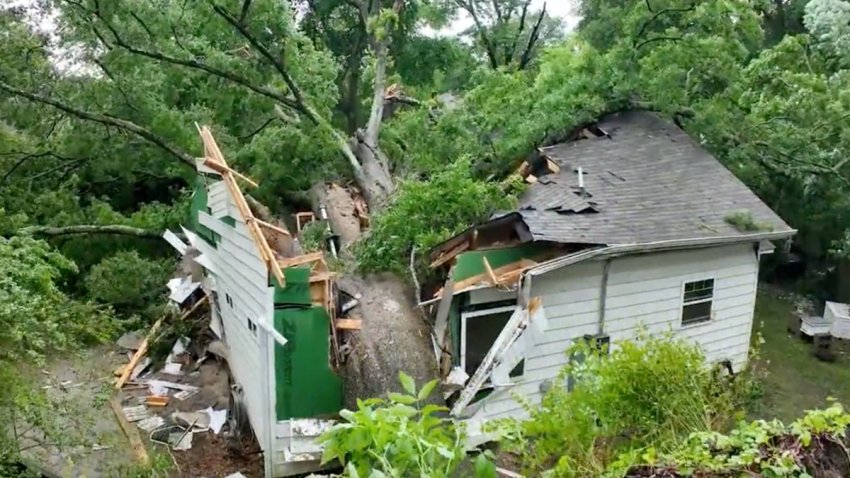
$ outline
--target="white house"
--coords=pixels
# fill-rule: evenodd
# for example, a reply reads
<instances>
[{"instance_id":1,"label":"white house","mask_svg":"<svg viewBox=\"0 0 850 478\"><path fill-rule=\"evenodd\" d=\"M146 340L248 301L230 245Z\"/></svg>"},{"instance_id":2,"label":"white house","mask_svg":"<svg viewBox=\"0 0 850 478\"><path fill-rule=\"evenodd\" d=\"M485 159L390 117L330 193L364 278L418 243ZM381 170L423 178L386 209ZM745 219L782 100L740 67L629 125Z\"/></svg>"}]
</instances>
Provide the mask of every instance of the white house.
<instances>
[{"instance_id":1,"label":"white house","mask_svg":"<svg viewBox=\"0 0 850 478\"><path fill-rule=\"evenodd\" d=\"M183 229L192 247L174 243L180 252L197 251L191 259L204 268L203 286L212 304L212 329L226 346L234 399L232 414L246 416L264 454L266 477L288 476L318 470L322 450L314 441L330 424L342 406L342 382L335 372L331 345L334 315L330 283L332 276L325 267L321 253L284 257L282 251L270 248L274 234L283 234L279 229L254 217L237 183L238 174L228 168L208 130L204 128L202 132L206 156L198 161L198 181L193 198L191 231ZM175 235L167 234L170 243Z\"/></svg>"},{"instance_id":2,"label":"white house","mask_svg":"<svg viewBox=\"0 0 850 478\"><path fill-rule=\"evenodd\" d=\"M438 353L444 370L453 369L450 381L460 389L448 398L454 416L469 419L473 435L486 420L524 415L518 397L535 404L569 359L565 352L574 341L590 339L616 347L618 341L635 336L641 327L651 332L672 332L699 345L710 361L729 361L736 371L747 362L757 288L759 257L773 249L769 241L787 239L795 233L728 170L676 126L651 112L614 113L574 133L568 142L543 149L518 171L531 183L515 212L502 214L447 241L432 252L433 267L446 273L447 283L425 304L433 308Z\"/></svg>"}]
</instances>

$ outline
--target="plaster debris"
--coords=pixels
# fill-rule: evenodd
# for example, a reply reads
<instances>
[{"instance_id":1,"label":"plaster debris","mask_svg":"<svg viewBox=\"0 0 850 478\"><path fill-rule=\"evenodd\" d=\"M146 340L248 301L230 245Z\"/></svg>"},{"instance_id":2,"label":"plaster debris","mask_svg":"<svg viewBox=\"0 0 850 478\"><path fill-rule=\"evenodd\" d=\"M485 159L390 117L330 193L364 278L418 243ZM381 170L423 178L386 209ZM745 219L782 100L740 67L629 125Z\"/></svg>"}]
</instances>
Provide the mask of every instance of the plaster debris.
<instances>
[{"instance_id":1,"label":"plaster debris","mask_svg":"<svg viewBox=\"0 0 850 478\"><path fill-rule=\"evenodd\" d=\"M150 358L145 357L143 361L135 366L129 377L129 381L134 381L149 367L152 362Z\"/></svg>"},{"instance_id":2,"label":"plaster debris","mask_svg":"<svg viewBox=\"0 0 850 478\"><path fill-rule=\"evenodd\" d=\"M162 371L164 373L171 375L183 375L182 368L182 364L178 363L170 362L172 363L166 363Z\"/></svg>"},{"instance_id":3,"label":"plaster debris","mask_svg":"<svg viewBox=\"0 0 850 478\"><path fill-rule=\"evenodd\" d=\"M169 299L179 305L184 303L197 289L201 287L201 282L194 282L188 277L180 277L178 278L174 278L168 281L168 287L170 291Z\"/></svg>"},{"instance_id":4,"label":"plaster debris","mask_svg":"<svg viewBox=\"0 0 850 478\"><path fill-rule=\"evenodd\" d=\"M167 388L180 390L185 391L197 391L200 389L195 386L167 381L159 380L149 380L147 383L150 388L151 386L151 393L154 395L166 395L159 393L154 393L152 387L163 387Z\"/></svg>"},{"instance_id":5,"label":"plaster debris","mask_svg":"<svg viewBox=\"0 0 850 478\"><path fill-rule=\"evenodd\" d=\"M211 416L202 411L203 412L176 412L171 415L172 422L184 427L193 427L194 431L200 432L210 430Z\"/></svg>"}]
</instances>

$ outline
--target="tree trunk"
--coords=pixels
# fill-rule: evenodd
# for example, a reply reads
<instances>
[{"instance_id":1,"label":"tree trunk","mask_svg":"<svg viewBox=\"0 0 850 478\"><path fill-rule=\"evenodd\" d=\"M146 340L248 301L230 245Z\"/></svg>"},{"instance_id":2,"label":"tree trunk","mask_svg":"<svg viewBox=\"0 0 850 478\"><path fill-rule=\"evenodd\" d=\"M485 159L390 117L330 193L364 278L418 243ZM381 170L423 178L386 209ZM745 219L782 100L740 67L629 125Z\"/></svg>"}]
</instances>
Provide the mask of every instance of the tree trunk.
<instances>
[{"instance_id":1,"label":"tree trunk","mask_svg":"<svg viewBox=\"0 0 850 478\"><path fill-rule=\"evenodd\" d=\"M360 219L355 204L355 199L348 189L333 183L328 184L320 183L313 186L310 191L314 211L318 217L320 213L321 206L325 206L328 221L333 232L339 236L341 250L345 250L360 237L362 232Z\"/></svg>"}]
</instances>

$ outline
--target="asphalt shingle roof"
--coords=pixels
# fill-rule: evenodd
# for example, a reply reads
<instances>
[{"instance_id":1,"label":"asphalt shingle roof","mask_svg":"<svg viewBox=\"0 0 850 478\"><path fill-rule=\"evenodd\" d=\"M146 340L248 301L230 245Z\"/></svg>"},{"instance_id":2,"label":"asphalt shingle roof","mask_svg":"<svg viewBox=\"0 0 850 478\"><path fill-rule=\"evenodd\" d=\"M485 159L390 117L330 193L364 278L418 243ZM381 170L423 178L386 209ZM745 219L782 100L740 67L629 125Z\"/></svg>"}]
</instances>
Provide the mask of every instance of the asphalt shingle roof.
<instances>
[{"instance_id":1,"label":"asphalt shingle roof","mask_svg":"<svg viewBox=\"0 0 850 478\"><path fill-rule=\"evenodd\" d=\"M790 227L727 169L676 125L651 112L633 111L610 114L596 124L610 136L579 140L543 148L543 152L560 166L560 173L543 176L530 187L520 202L519 211L534 239L566 243L606 244L638 244L677 239L706 239L754 233L740 231L725 220L729 214L738 211L749 211L755 221L770 227L773 232L792 231ZM583 169L586 195L581 197L576 169Z\"/></svg>"}]
</instances>

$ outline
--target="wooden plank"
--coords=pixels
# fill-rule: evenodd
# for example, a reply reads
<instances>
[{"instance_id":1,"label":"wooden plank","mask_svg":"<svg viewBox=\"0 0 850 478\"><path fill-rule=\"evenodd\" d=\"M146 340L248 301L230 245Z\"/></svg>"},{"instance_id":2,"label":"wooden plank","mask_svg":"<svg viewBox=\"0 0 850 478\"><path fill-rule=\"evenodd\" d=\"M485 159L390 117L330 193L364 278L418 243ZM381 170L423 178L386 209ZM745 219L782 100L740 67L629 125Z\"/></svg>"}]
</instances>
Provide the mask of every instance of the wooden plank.
<instances>
[{"instance_id":1,"label":"wooden plank","mask_svg":"<svg viewBox=\"0 0 850 478\"><path fill-rule=\"evenodd\" d=\"M548 169L552 174L556 174L560 172L560 166L556 163L548 156L544 156L546 160L546 164Z\"/></svg>"},{"instance_id":2,"label":"wooden plank","mask_svg":"<svg viewBox=\"0 0 850 478\"><path fill-rule=\"evenodd\" d=\"M277 261L280 267L284 268L293 267L299 265L313 262L321 260L324 258L324 253L321 251L317 252L294 257L292 258L288 258Z\"/></svg>"},{"instance_id":3,"label":"wooden plank","mask_svg":"<svg viewBox=\"0 0 850 478\"><path fill-rule=\"evenodd\" d=\"M252 219L259 225L266 228L278 233L291 237L290 232L284 229L267 222L260 219Z\"/></svg>"},{"instance_id":4,"label":"wooden plank","mask_svg":"<svg viewBox=\"0 0 850 478\"><path fill-rule=\"evenodd\" d=\"M360 330L362 326L362 319L336 319L334 322L336 328L342 330Z\"/></svg>"},{"instance_id":5,"label":"wooden plank","mask_svg":"<svg viewBox=\"0 0 850 478\"><path fill-rule=\"evenodd\" d=\"M469 249L470 245L469 241L466 241L461 244L450 250L442 255L430 264L430 268L435 268L439 267L453 259L458 255L463 252Z\"/></svg>"},{"instance_id":6,"label":"wooden plank","mask_svg":"<svg viewBox=\"0 0 850 478\"><path fill-rule=\"evenodd\" d=\"M536 176L532 175L529 175L525 177L525 182L529 184L532 184L537 183L538 179Z\"/></svg>"},{"instance_id":7,"label":"wooden plank","mask_svg":"<svg viewBox=\"0 0 850 478\"><path fill-rule=\"evenodd\" d=\"M486 257L482 256L482 260L487 276L493 285L498 285L498 280L495 274Z\"/></svg>"},{"instance_id":8,"label":"wooden plank","mask_svg":"<svg viewBox=\"0 0 850 478\"><path fill-rule=\"evenodd\" d=\"M141 464L146 465L150 464L150 459L136 427L131 425L126 418L120 403L117 397L113 396L109 401L120 427L129 441L137 459Z\"/></svg>"},{"instance_id":9,"label":"wooden plank","mask_svg":"<svg viewBox=\"0 0 850 478\"><path fill-rule=\"evenodd\" d=\"M205 158L204 165L205 166L217 172L222 175L226 173L234 174L233 175L242 180L251 186L255 188L260 187L257 183L250 178L227 166L219 163L219 162L210 158Z\"/></svg>"}]
</instances>

